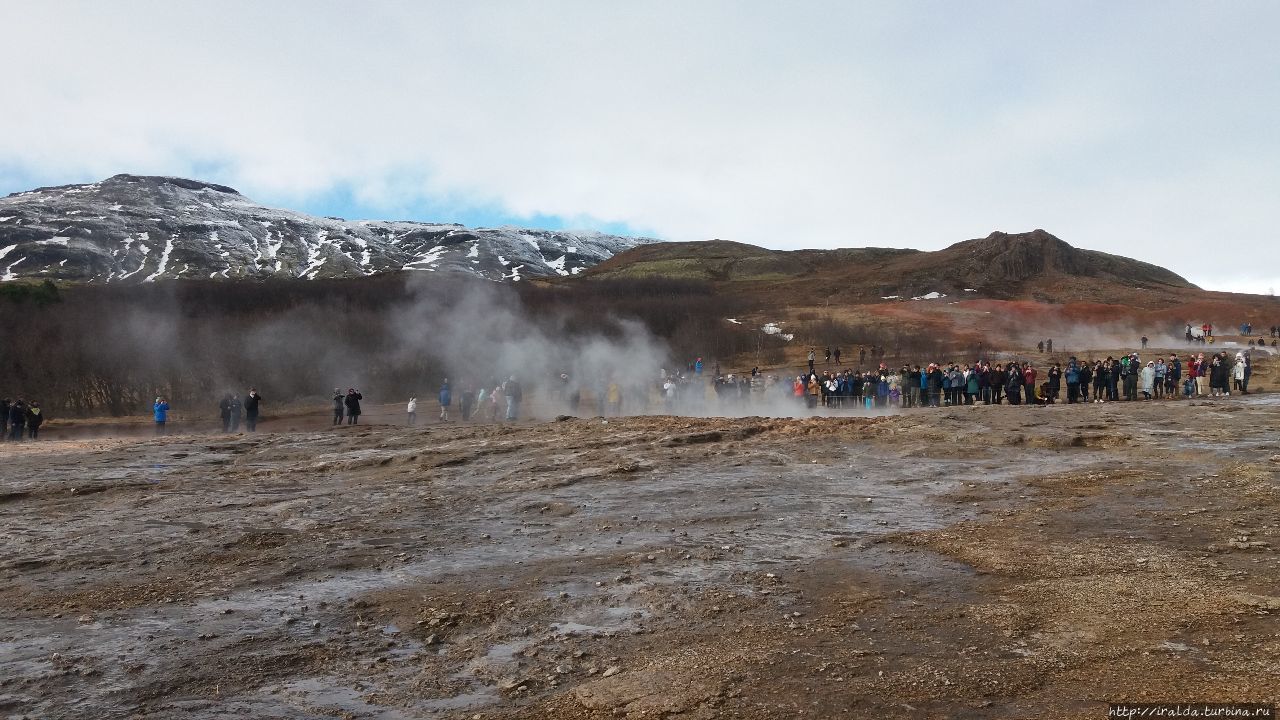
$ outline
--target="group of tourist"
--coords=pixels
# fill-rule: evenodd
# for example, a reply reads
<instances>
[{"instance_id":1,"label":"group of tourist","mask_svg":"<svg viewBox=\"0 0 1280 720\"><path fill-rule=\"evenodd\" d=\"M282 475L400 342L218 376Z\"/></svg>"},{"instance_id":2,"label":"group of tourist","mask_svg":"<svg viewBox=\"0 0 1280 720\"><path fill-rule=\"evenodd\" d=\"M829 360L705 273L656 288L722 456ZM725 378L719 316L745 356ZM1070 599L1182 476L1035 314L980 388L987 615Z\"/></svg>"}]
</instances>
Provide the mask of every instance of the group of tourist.
<instances>
[{"instance_id":1,"label":"group of tourist","mask_svg":"<svg viewBox=\"0 0 1280 720\"><path fill-rule=\"evenodd\" d=\"M21 398L11 401L8 397L0 400L0 441L20 441L26 439L37 440L39 436L39 430L45 419L43 411L38 402L33 400L29 402Z\"/></svg>"},{"instance_id":2,"label":"group of tourist","mask_svg":"<svg viewBox=\"0 0 1280 720\"><path fill-rule=\"evenodd\" d=\"M1228 396L1233 392L1247 394L1252 368L1250 352L1237 352L1233 358L1225 351L1207 356L1203 353L1188 355L1184 361L1175 354L1143 362L1138 353L1096 360L1069 357L1065 367L1058 361L1049 362L1043 373L1027 360L993 364L984 360L969 364L904 365L896 371L881 363L878 369L801 374L788 384L766 381L766 392L773 386L808 407L844 408L931 407L975 404L1051 404L1061 401L1064 388L1066 403L1150 400L1181 397Z\"/></svg>"},{"instance_id":3,"label":"group of tourist","mask_svg":"<svg viewBox=\"0 0 1280 720\"><path fill-rule=\"evenodd\" d=\"M523 399L523 390L515 375L511 375L506 381L500 382L492 380L487 383L481 383L478 390L472 382L463 380L457 400L458 413L462 421L477 421L498 422L500 413L506 421L513 422L518 420ZM448 378L444 378L437 394L439 409L439 422L449 422L451 410L455 403L454 393ZM416 425L418 397L413 396L407 403L408 425Z\"/></svg>"}]
</instances>

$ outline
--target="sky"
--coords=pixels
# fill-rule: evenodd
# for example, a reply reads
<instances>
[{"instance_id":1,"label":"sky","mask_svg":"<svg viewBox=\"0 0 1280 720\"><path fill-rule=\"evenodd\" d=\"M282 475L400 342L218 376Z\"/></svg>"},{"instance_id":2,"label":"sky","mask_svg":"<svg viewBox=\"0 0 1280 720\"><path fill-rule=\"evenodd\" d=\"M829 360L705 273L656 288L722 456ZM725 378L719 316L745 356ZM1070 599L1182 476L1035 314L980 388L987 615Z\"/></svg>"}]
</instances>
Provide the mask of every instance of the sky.
<instances>
[{"instance_id":1,"label":"sky","mask_svg":"<svg viewBox=\"0 0 1280 720\"><path fill-rule=\"evenodd\" d=\"M880 246L937 249L968 238L1043 228L1073 245L1156 262L1209 289L1264 293L1280 289L1280 74L1280 3L1268 0L1136 2L769 1L764 0L392 2L127 0L113 3L0 0L6 42L1 44L0 195L46 185L94 181L120 172L184 176L231 185L258 202L322 215L600 230L679 240L729 239L779 249Z\"/></svg>"}]
</instances>

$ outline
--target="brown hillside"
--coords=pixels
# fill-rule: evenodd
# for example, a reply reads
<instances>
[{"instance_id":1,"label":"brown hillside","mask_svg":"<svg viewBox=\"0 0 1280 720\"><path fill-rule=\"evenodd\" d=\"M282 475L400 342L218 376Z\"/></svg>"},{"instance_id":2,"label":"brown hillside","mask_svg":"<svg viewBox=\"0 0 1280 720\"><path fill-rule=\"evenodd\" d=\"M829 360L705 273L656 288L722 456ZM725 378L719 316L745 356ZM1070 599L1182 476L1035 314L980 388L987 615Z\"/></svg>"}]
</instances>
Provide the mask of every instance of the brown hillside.
<instances>
[{"instance_id":1,"label":"brown hillside","mask_svg":"<svg viewBox=\"0 0 1280 720\"><path fill-rule=\"evenodd\" d=\"M935 252L879 248L779 251L726 241L653 244L618 254L584 274L592 278L669 277L712 281L728 289L769 296L782 295L791 303L861 303L913 298L938 293L954 298L1031 299L1046 303L1093 302L1152 307L1182 300L1185 292L1199 289L1177 274L1155 265L1105 253L1077 248L1042 230L1016 234L996 232L985 238L964 241Z\"/></svg>"}]
</instances>

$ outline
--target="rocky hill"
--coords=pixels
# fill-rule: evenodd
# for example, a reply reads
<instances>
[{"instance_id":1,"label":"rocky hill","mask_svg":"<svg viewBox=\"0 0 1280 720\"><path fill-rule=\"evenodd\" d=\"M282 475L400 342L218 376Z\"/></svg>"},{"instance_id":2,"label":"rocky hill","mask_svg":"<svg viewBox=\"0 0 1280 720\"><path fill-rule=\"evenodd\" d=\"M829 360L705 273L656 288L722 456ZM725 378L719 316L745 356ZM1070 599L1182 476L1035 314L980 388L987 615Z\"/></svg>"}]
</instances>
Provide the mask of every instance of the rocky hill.
<instances>
[{"instance_id":1,"label":"rocky hill","mask_svg":"<svg viewBox=\"0 0 1280 720\"><path fill-rule=\"evenodd\" d=\"M638 247L617 255L590 270L586 277L673 277L712 281L734 289L785 297L788 303L836 301L857 302L982 298L1007 299L1026 298L1054 302L1076 301L1121 302L1139 295L1144 301L1197 288L1182 277L1155 265L1105 253L1076 248L1042 230L1016 234L996 232L984 238L964 241L934 252L882 248L776 251L735 242L661 243Z\"/></svg>"},{"instance_id":2,"label":"rocky hill","mask_svg":"<svg viewBox=\"0 0 1280 720\"><path fill-rule=\"evenodd\" d=\"M652 241L594 233L576 233L517 228L475 229L453 224L349 220L317 217L257 204L230 187L180 178L119 175L91 184L41 188L0 198L0 279L36 278L117 283L176 278L354 277L389 271L409 270L464 273L495 280L518 280L528 277L573 275L619 252Z\"/></svg>"}]
</instances>

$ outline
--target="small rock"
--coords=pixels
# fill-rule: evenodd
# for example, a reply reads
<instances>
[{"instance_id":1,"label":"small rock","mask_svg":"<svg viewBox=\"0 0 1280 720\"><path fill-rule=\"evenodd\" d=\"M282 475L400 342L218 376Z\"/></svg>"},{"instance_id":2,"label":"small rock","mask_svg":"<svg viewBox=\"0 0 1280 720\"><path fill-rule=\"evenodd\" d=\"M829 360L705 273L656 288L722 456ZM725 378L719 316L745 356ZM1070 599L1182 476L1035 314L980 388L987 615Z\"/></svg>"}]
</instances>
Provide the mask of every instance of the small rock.
<instances>
[{"instance_id":1,"label":"small rock","mask_svg":"<svg viewBox=\"0 0 1280 720\"><path fill-rule=\"evenodd\" d=\"M610 677L617 674L622 670L617 665L608 667L602 674L602 677Z\"/></svg>"}]
</instances>

